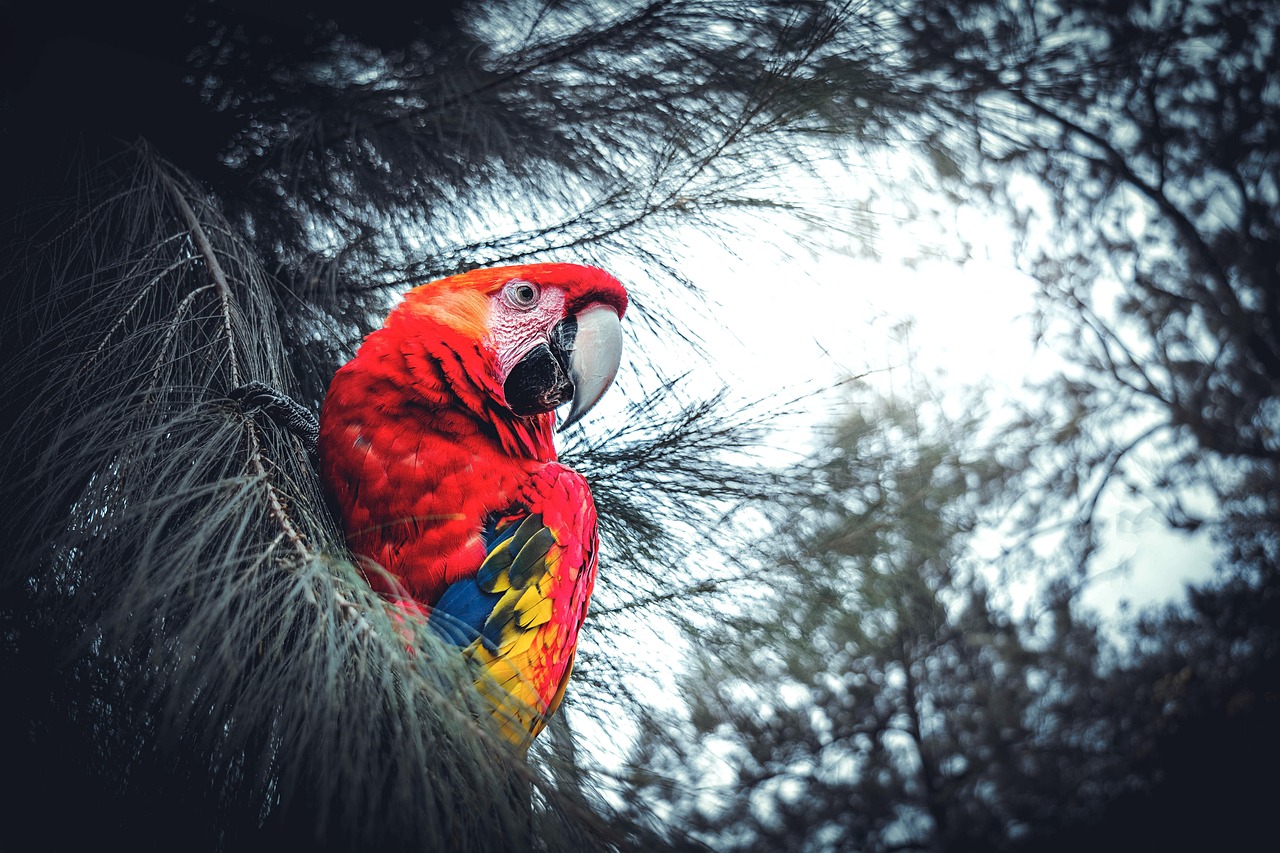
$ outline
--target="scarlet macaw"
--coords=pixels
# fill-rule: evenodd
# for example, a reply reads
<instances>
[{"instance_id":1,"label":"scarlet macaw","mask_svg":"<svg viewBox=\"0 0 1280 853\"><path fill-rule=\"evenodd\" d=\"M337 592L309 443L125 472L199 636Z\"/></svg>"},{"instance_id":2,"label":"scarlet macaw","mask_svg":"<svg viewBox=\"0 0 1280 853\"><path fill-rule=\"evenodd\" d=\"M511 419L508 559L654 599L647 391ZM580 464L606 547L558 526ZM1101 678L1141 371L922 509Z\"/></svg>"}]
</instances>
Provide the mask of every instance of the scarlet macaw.
<instances>
[{"instance_id":1,"label":"scarlet macaw","mask_svg":"<svg viewBox=\"0 0 1280 853\"><path fill-rule=\"evenodd\" d=\"M534 264L472 271L413 288L333 379L321 411L319 441L322 477L338 507L351 549L386 571L369 573L370 583L459 647L485 672L476 683L489 698L508 738L523 744L540 731L563 697L596 575L598 545L596 511L585 478L557 462L553 439L555 408L572 400L565 426L585 415L610 385L621 361L620 319L628 302L623 285L602 269L570 264Z\"/></svg>"}]
</instances>

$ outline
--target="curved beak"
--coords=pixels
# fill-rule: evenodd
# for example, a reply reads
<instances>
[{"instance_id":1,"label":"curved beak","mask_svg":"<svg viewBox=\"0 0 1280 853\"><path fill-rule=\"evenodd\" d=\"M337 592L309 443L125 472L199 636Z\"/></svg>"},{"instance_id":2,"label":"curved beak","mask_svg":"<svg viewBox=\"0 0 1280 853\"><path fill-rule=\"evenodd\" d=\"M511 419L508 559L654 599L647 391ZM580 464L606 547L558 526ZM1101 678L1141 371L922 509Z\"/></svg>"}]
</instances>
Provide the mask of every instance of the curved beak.
<instances>
[{"instance_id":1,"label":"curved beak","mask_svg":"<svg viewBox=\"0 0 1280 853\"><path fill-rule=\"evenodd\" d=\"M613 308L601 303L594 303L576 314L576 333L569 344L569 377L573 385L572 406L559 427L562 431L585 416L610 386L619 368L622 349L621 319Z\"/></svg>"}]
</instances>

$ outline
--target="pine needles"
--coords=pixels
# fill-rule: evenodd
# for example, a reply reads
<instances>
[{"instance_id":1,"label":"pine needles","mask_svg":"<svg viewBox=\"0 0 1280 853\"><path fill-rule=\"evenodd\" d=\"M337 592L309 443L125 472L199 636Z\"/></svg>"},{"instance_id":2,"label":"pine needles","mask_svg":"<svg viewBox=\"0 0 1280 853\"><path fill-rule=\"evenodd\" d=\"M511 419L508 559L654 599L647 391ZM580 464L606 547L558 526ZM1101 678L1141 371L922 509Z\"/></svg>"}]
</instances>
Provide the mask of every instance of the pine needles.
<instances>
[{"instance_id":1,"label":"pine needles","mask_svg":"<svg viewBox=\"0 0 1280 853\"><path fill-rule=\"evenodd\" d=\"M10 731L28 731L15 768L33 781L21 803L27 816L77 790L90 805L82 819L49 826L58 841L89 840L108 827L142 847L242 848L287 840L325 847L532 848L540 837L560 837L569 846L600 846L602 829L586 811L569 803L502 744L457 652L396 619L351 561L326 509L304 447L292 436L226 398L231 389L256 378L288 391L292 383L271 282L207 195L142 145L94 173L56 232L40 233L28 256L47 262L6 270L28 299L9 321L3 376L19 404L5 432L4 521L12 556L4 573L5 666L19 700L8 708ZM534 809L528 791L542 787Z\"/></svg>"}]
</instances>

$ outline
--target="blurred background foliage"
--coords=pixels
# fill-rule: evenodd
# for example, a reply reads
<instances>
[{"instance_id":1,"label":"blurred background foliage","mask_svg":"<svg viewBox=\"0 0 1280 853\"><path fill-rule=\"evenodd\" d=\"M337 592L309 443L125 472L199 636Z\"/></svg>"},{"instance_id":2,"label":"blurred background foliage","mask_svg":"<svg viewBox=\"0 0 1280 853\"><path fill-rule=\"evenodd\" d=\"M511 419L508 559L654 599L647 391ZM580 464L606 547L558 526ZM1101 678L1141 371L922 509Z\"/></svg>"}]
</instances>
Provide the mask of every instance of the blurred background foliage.
<instances>
[{"instance_id":1,"label":"blurred background foliage","mask_svg":"<svg viewBox=\"0 0 1280 853\"><path fill-rule=\"evenodd\" d=\"M1275 798L1280 500L1280 15L1264 0L1151 3L858 2L455 2L385 11L347 4L217 0L145 10L2 4L3 223L4 531L12 555L2 577L6 748L24 793L6 805L12 846L120 837L143 849L260 847L511 849L1178 849L1252 845ZM225 400L237 384L261 378L317 410L329 378L407 285L477 266L542 259L598 263L620 275L635 298L616 402L566 437L565 455L593 481L606 554L588 635L566 707L527 762L504 754L466 712L452 658L422 637L415 655L346 556L307 457L291 438ZM780 393L717 388L708 306L737 294L698 254L711 243L727 257L766 242L787 253L878 252L873 203L889 199L900 217L942 223L959 207L1000 217L1037 292L1037 334L1063 365L1010 403L969 390L958 415L904 346L894 385L830 376L831 365L795 365L796 385ZM1209 532L1217 546L1217 573L1180 600L1104 625L1080 600L1106 543L1105 517L1121 497L1157 511L1173 530ZM773 427L797 414L826 425L806 447Z\"/></svg>"}]
</instances>

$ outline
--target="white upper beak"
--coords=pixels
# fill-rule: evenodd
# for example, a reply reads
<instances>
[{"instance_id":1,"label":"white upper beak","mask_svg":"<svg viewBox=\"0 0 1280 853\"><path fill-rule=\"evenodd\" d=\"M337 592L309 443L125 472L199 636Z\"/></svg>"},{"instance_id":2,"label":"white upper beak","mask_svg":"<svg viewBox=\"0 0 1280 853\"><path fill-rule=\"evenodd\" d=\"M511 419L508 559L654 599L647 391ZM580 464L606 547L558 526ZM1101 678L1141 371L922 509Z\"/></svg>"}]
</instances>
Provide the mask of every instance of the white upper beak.
<instances>
[{"instance_id":1,"label":"white upper beak","mask_svg":"<svg viewBox=\"0 0 1280 853\"><path fill-rule=\"evenodd\" d=\"M576 314L577 332L569 365L570 378L575 388L570 409L558 429L563 430L585 416L604 394L616 376L621 361L622 339L620 318L613 308L602 303L594 303Z\"/></svg>"}]
</instances>

